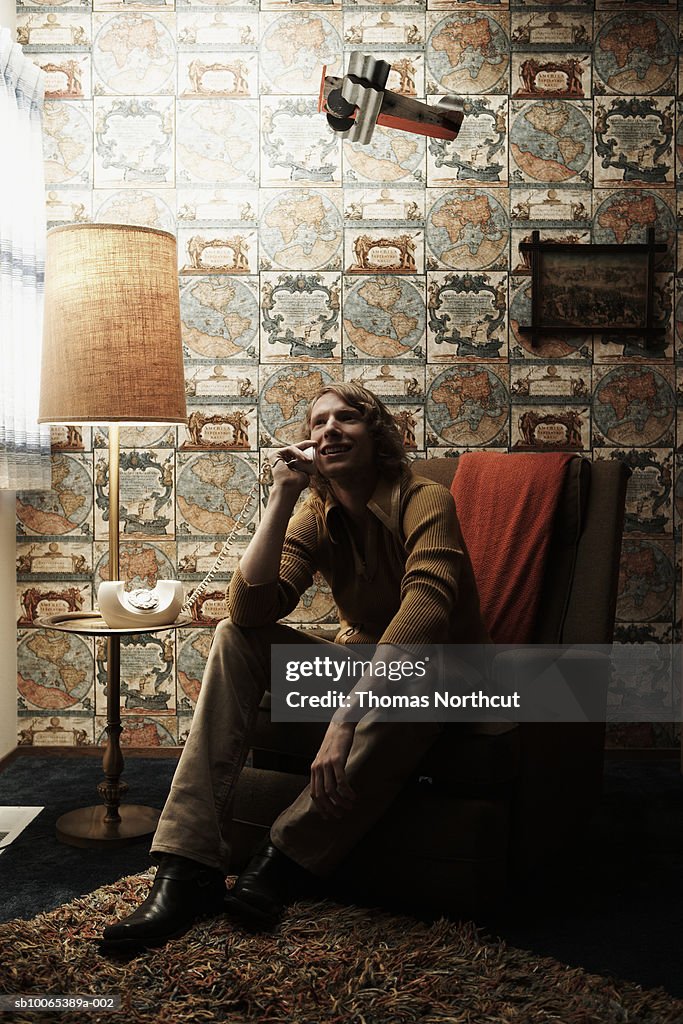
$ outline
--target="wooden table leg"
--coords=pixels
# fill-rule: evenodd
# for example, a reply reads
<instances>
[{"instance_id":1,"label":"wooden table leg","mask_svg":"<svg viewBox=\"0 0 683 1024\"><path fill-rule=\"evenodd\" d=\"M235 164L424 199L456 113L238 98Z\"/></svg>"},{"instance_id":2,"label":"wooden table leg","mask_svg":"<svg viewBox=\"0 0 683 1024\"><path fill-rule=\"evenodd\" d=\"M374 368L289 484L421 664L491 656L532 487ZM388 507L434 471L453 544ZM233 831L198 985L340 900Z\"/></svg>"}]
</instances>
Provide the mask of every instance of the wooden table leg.
<instances>
[{"instance_id":1,"label":"wooden table leg","mask_svg":"<svg viewBox=\"0 0 683 1024\"><path fill-rule=\"evenodd\" d=\"M107 743L103 758L104 779L97 787L104 804L71 811L58 819L56 829L57 839L73 846L101 846L124 845L154 832L160 814L158 810L144 806L121 804L128 787L121 779L124 763L120 745L121 725L120 698L120 637L117 633L108 638L107 695Z\"/></svg>"}]
</instances>

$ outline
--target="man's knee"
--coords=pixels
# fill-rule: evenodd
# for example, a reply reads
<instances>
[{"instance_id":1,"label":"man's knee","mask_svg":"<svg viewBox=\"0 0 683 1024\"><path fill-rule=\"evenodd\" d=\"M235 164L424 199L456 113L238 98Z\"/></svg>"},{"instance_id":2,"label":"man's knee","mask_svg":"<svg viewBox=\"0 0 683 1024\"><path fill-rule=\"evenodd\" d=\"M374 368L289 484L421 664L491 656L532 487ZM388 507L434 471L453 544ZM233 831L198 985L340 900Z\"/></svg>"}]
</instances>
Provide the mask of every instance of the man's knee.
<instances>
[{"instance_id":1,"label":"man's knee","mask_svg":"<svg viewBox=\"0 0 683 1024\"><path fill-rule=\"evenodd\" d=\"M411 760L411 754L415 753L418 758L438 739L443 729L442 723L432 722L414 722L388 721L371 714L361 719L356 728L352 753L362 760L368 756L400 761Z\"/></svg>"},{"instance_id":2,"label":"man's knee","mask_svg":"<svg viewBox=\"0 0 683 1024\"><path fill-rule=\"evenodd\" d=\"M211 648L203 677L201 691L210 690L213 698L214 690L222 701L231 692L252 700L254 693L260 694L269 681L270 657L270 645L266 641L263 629L244 628L226 619L219 622L214 632Z\"/></svg>"},{"instance_id":3,"label":"man's knee","mask_svg":"<svg viewBox=\"0 0 683 1024\"><path fill-rule=\"evenodd\" d=\"M214 632L212 644L212 655L225 664L235 660L252 666L263 663L270 665L270 647L273 642L278 642L272 623L262 626L248 627L237 624L228 619L223 619L218 624Z\"/></svg>"},{"instance_id":4,"label":"man's knee","mask_svg":"<svg viewBox=\"0 0 683 1024\"><path fill-rule=\"evenodd\" d=\"M236 634L243 634L243 628L237 625L230 618L226 618L219 621L215 629L214 637L218 639L228 638Z\"/></svg>"},{"instance_id":5,"label":"man's knee","mask_svg":"<svg viewBox=\"0 0 683 1024\"><path fill-rule=\"evenodd\" d=\"M273 628L271 626L261 627L246 627L233 622L231 619L227 618L219 621L214 633L214 642L233 644L253 643L258 641L263 633Z\"/></svg>"},{"instance_id":6,"label":"man's knee","mask_svg":"<svg viewBox=\"0 0 683 1024\"><path fill-rule=\"evenodd\" d=\"M303 643L317 642L314 638L292 627L280 622L270 622L256 626L246 626L234 623L231 619L227 618L219 621L214 634L214 638L224 642L246 643L251 645Z\"/></svg>"},{"instance_id":7,"label":"man's knee","mask_svg":"<svg viewBox=\"0 0 683 1024\"><path fill-rule=\"evenodd\" d=\"M237 650L245 644L244 632L242 628L234 623L229 619L222 619L217 625L214 631L211 643L211 647L213 656L221 658L229 656L229 652L233 652Z\"/></svg>"}]
</instances>

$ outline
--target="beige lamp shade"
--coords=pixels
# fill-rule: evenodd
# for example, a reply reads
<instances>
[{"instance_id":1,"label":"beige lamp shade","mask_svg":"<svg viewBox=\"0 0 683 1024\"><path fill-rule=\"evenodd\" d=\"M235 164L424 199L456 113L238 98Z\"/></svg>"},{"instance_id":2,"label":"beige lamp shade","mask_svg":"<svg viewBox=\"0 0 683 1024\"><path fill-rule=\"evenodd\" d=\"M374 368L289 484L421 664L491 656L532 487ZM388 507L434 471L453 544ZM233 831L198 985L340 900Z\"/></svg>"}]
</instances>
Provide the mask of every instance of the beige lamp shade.
<instances>
[{"instance_id":1,"label":"beige lamp shade","mask_svg":"<svg viewBox=\"0 0 683 1024\"><path fill-rule=\"evenodd\" d=\"M171 233L127 225L90 224L59 227L47 233L44 326L39 422L64 423L187 422L180 320L176 240Z\"/></svg>"}]
</instances>

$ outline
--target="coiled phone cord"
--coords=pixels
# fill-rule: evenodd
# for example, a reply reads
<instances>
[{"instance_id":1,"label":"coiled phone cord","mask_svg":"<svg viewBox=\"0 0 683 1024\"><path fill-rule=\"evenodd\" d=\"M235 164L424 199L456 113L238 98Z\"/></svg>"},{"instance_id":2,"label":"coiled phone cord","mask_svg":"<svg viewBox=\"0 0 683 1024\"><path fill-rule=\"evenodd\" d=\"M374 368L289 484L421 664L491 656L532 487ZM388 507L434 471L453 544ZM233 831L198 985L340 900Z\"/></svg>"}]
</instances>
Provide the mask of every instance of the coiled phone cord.
<instances>
[{"instance_id":1,"label":"coiled phone cord","mask_svg":"<svg viewBox=\"0 0 683 1024\"><path fill-rule=\"evenodd\" d=\"M260 474L253 484L242 508L236 517L234 525L227 537L212 567L204 578L190 594L181 608L181 614L191 614L191 610L213 581L226 559L238 530L242 526L252 502L257 495L259 484L261 483L263 474Z\"/></svg>"}]
</instances>

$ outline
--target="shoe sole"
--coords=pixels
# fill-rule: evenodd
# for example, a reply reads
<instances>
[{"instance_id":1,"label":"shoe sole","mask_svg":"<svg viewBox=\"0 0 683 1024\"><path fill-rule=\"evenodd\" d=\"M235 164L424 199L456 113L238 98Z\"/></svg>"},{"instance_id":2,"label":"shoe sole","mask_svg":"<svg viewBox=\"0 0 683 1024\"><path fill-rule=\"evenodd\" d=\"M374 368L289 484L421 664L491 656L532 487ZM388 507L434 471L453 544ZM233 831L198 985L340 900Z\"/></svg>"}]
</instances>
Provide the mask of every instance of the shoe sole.
<instances>
[{"instance_id":1,"label":"shoe sole","mask_svg":"<svg viewBox=\"0 0 683 1024\"><path fill-rule=\"evenodd\" d=\"M118 953L131 953L144 952L145 950L159 948L163 946L168 942L181 937L187 933L196 922L195 920L191 924L164 937L152 940L145 941L129 939L113 940L100 939L99 948L103 954Z\"/></svg>"},{"instance_id":2,"label":"shoe sole","mask_svg":"<svg viewBox=\"0 0 683 1024\"><path fill-rule=\"evenodd\" d=\"M143 952L148 949L154 949L162 947L168 942L181 937L187 933L193 926L201 921L220 916L225 912L222 905L220 909L208 911L196 917L186 925L172 933L156 939L145 940L125 939L127 938L108 940L104 938L99 940L99 948L101 953L128 953Z\"/></svg>"},{"instance_id":3,"label":"shoe sole","mask_svg":"<svg viewBox=\"0 0 683 1024\"><path fill-rule=\"evenodd\" d=\"M280 919L279 915L275 916L267 913L249 902L243 901L238 897L230 893L224 898L224 907L226 912L230 915L234 915L246 923L254 925L267 930L274 928Z\"/></svg>"}]
</instances>

